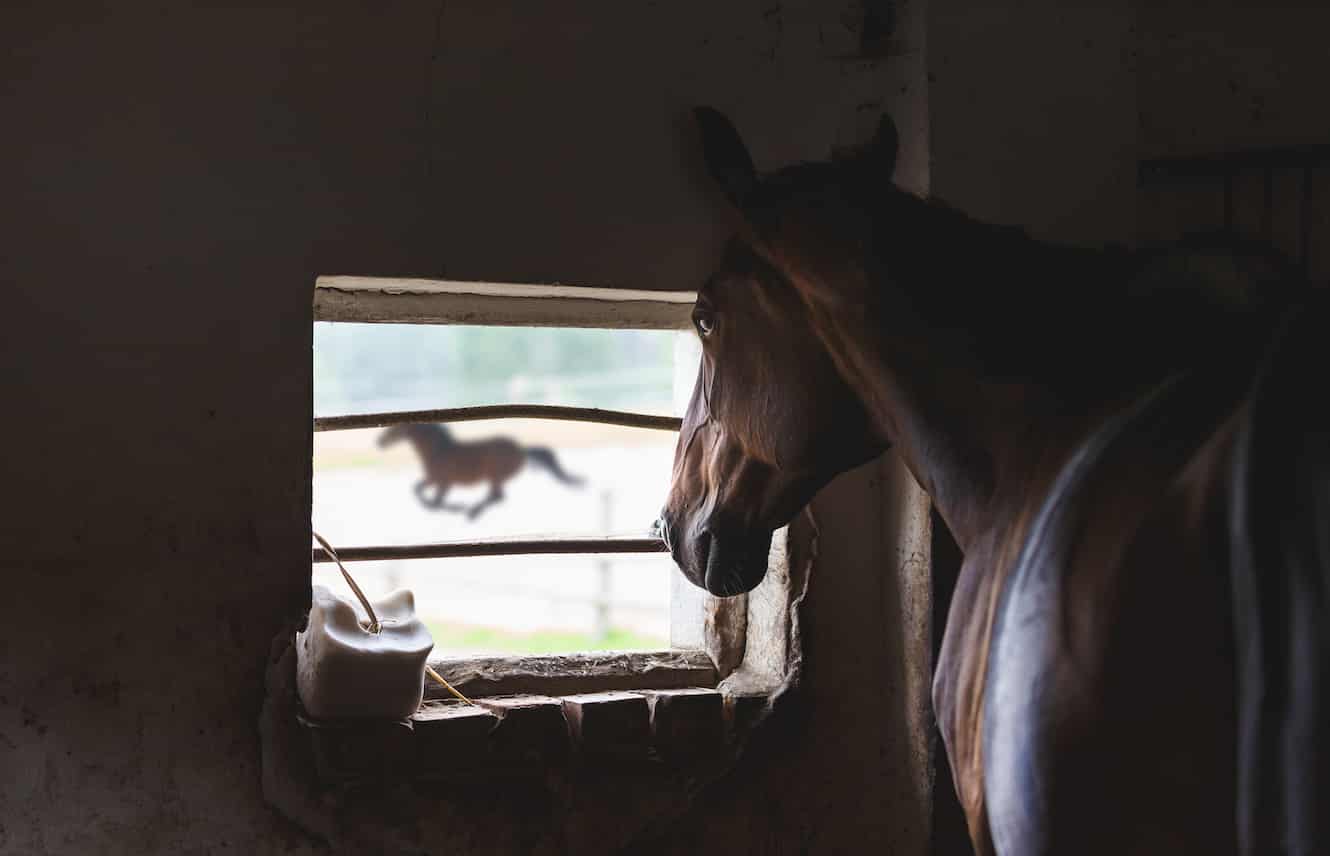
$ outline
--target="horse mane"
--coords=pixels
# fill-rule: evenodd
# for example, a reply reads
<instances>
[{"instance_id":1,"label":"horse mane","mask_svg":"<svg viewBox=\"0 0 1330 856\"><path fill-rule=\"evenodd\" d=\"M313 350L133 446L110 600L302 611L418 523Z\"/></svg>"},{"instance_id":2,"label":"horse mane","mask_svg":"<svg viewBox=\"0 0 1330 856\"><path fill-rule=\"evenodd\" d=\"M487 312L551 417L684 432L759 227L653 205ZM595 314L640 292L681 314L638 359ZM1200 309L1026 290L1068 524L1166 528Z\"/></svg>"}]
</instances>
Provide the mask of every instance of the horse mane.
<instances>
[{"instance_id":1,"label":"horse mane","mask_svg":"<svg viewBox=\"0 0 1330 856\"><path fill-rule=\"evenodd\" d=\"M937 199L922 198L893 187L881 200L869 277L879 284L891 283L894 310L900 297L929 331L939 331L992 378L1031 381L1071 391L1090 384L1136 387L1157 381L1170 372L1191 367L1267 326L1299 291L1300 279L1289 261L1268 246L1223 235L1192 235L1180 242L1132 249L1117 244L1091 247L1056 244L1033 238L1023 228L980 221ZM1224 263L1232 266L1227 283L1218 272Z\"/></svg>"},{"instance_id":2,"label":"horse mane","mask_svg":"<svg viewBox=\"0 0 1330 856\"><path fill-rule=\"evenodd\" d=\"M1132 248L1121 245L1080 246L1037 240L1021 227L982 221L935 197L919 197L891 181L895 150L893 133L879 134L874 143L836 153L828 160L795 163L763 176L753 187L740 187L743 214L757 236L770 233L783 203L806 194L835 187L855 211L868 213L871 224L867 252L858 260L868 281L876 285L867 298L870 305L852 307L882 320L893 337L919 335L930 358L962 361L977 375L999 383L1033 384L1055 390L1058 397L1078 404L1141 390L1172 373L1198 366L1237 347L1258 348L1281 310L1302 294L1304 282L1288 259L1269 246L1228 235L1192 235L1172 244Z\"/></svg>"},{"instance_id":3,"label":"horse mane","mask_svg":"<svg viewBox=\"0 0 1330 856\"><path fill-rule=\"evenodd\" d=\"M409 431L436 448L443 448L453 445L455 441L450 430L443 423L411 423L408 427Z\"/></svg>"}]
</instances>

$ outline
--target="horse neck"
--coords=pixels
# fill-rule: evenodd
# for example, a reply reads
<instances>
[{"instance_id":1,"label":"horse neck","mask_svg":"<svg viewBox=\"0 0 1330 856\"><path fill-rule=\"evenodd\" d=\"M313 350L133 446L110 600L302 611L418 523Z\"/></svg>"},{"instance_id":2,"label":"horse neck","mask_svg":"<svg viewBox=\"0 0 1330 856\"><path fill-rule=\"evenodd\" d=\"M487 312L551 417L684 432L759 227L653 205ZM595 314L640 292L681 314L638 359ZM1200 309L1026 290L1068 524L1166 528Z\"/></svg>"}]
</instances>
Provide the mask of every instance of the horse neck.
<instances>
[{"instance_id":1,"label":"horse neck","mask_svg":"<svg viewBox=\"0 0 1330 856\"><path fill-rule=\"evenodd\" d=\"M1012 497L1023 496L1050 474L1095 418L1113 406L1125 389L1093 392L1062 387L1051 378L1033 381L1011 369L1005 378L990 371L994 359L1007 356L1016 364L1038 352L1044 360L1070 358L1057 352L1075 337L1043 335L1059 343L1054 350L1031 349L1022 338L1041 335L1025 317L1034 304L1061 289L1095 289L1107 265L1101 253L1040 245L1018 230L986 225L901 192L888 206L891 228L876 238L874 256L860 273L863 299L833 306L812 301L811 315L841 373L863 396L870 415L936 504L962 549L1001 522ZM992 351L1014 338L1021 343L1013 354ZM1024 294L1001 294L1006 288L1024 289Z\"/></svg>"},{"instance_id":2,"label":"horse neck","mask_svg":"<svg viewBox=\"0 0 1330 856\"><path fill-rule=\"evenodd\" d=\"M456 441L448 430L442 426L432 425L421 432L423 444L431 451L437 451L447 449L455 445Z\"/></svg>"},{"instance_id":3,"label":"horse neck","mask_svg":"<svg viewBox=\"0 0 1330 856\"><path fill-rule=\"evenodd\" d=\"M417 427L413 426L402 434L416 453L423 458L426 458L440 446L440 437L427 427Z\"/></svg>"}]
</instances>

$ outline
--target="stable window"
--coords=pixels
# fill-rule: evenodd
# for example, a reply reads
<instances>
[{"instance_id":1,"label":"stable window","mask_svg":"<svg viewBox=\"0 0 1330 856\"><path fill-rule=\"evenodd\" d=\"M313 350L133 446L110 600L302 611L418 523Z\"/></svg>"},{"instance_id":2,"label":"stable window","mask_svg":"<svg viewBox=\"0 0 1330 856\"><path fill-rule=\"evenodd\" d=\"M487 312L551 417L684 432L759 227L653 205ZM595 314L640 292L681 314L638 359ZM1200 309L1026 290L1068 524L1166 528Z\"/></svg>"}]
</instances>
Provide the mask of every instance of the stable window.
<instances>
[{"instance_id":1,"label":"stable window","mask_svg":"<svg viewBox=\"0 0 1330 856\"><path fill-rule=\"evenodd\" d=\"M353 277L320 277L315 288L313 526L332 542L372 598L401 587L415 591L417 610L436 638L432 663L471 696L538 692L555 695L602 690L712 686L744 659L749 598L716 601L685 580L650 528L666 494L679 420L696 377L700 348L690 322L694 293ZM343 583L321 549L311 549L315 581L340 592ZM784 570L784 532L773 540L773 561Z\"/></svg>"}]
</instances>

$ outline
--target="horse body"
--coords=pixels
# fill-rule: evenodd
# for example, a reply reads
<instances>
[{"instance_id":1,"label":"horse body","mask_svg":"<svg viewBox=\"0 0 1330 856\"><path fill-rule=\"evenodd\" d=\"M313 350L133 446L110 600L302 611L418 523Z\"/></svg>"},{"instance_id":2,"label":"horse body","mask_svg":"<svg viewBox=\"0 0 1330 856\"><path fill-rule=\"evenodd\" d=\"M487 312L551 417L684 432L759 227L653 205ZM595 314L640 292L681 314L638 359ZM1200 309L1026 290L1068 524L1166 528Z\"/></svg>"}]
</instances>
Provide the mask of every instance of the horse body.
<instances>
[{"instance_id":1,"label":"horse body","mask_svg":"<svg viewBox=\"0 0 1330 856\"><path fill-rule=\"evenodd\" d=\"M1078 447L1046 490L1034 493L1010 528L968 553L964 573L985 596L977 603L961 600L952 608L959 633L948 636L935 687L935 705L952 756L968 763L955 775L972 820L972 836L1000 853L1234 852L1233 828L1215 819L1234 816L1232 669L1224 540L1226 460L1232 434L1233 382L1171 381L1119 412Z\"/></svg>"},{"instance_id":2,"label":"horse body","mask_svg":"<svg viewBox=\"0 0 1330 856\"><path fill-rule=\"evenodd\" d=\"M494 437L476 441L457 441L443 424L405 423L386 429L378 438L378 446L385 447L404 439L411 443L422 464L425 476L415 484L416 495L427 508L463 512L472 520L491 505L504 499L503 485L530 462L546 470L562 483L572 486L580 485L582 480L563 471L551 451L542 447L524 448L508 437ZM467 485L489 482L490 491L483 500L470 507L448 504L445 497L454 485ZM434 492L432 498L426 495L431 486Z\"/></svg>"},{"instance_id":3,"label":"horse body","mask_svg":"<svg viewBox=\"0 0 1330 856\"><path fill-rule=\"evenodd\" d=\"M1320 720L1327 647L1324 585L1330 562L1330 420L1300 404L1285 379L1280 405L1258 403L1281 353L1326 353L1314 325L1330 317L1320 300L1287 338L1279 321L1298 314L1287 268L1266 253L1206 245L1137 253L1056 248L906 194L890 184L894 128L848 162L795 166L759 180L737 134L717 113L698 111L708 165L735 209L739 235L694 310L704 342L704 366L684 423L663 528L684 573L716 594L732 594L761 580L743 547L781 524L833 474L892 445L933 498L964 554L934 681L934 707L978 853L1211 853L1320 852L1329 816ZM736 378L727 363L773 334L779 345L759 354L773 375L800 365L778 406L751 395L768 391L742 356ZM1307 499L1296 533L1271 512L1285 491ZM1313 462L1299 470L1290 447ZM1265 474L1259 492L1245 472ZM1258 461L1252 436L1265 437Z\"/></svg>"}]
</instances>

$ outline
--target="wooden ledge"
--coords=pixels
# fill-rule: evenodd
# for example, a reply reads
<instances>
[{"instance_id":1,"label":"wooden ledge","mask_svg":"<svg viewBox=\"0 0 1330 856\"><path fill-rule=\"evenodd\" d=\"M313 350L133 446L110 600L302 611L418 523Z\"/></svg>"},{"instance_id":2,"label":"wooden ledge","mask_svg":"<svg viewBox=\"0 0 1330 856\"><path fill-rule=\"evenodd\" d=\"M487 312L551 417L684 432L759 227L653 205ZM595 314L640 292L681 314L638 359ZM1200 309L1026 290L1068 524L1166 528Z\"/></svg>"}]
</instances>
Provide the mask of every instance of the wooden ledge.
<instances>
[{"instance_id":1,"label":"wooden ledge","mask_svg":"<svg viewBox=\"0 0 1330 856\"><path fill-rule=\"evenodd\" d=\"M696 292L631 290L549 284L461 282L423 279L345 276L319 276L314 291L314 320L330 321L529 326L660 329L688 329Z\"/></svg>"}]
</instances>

